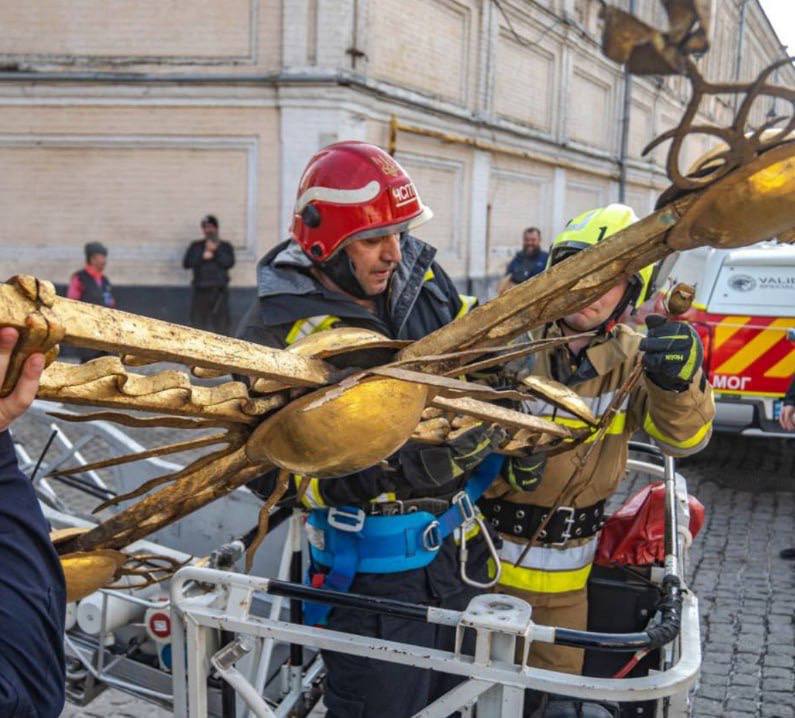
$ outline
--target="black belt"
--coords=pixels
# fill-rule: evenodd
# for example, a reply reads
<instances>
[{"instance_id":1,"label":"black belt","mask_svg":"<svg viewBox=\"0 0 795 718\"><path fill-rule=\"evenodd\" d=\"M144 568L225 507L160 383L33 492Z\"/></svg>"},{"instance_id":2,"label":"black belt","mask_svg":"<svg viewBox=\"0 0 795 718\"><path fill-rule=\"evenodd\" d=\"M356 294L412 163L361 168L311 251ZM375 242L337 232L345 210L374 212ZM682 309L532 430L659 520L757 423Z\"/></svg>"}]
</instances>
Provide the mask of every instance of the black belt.
<instances>
[{"instance_id":1,"label":"black belt","mask_svg":"<svg viewBox=\"0 0 795 718\"><path fill-rule=\"evenodd\" d=\"M422 498L418 499L414 499L373 502L366 506L362 507L366 514L373 516L391 516L411 513L422 511L434 514L441 514L449 508L450 504L450 500L435 498Z\"/></svg>"},{"instance_id":2,"label":"black belt","mask_svg":"<svg viewBox=\"0 0 795 718\"><path fill-rule=\"evenodd\" d=\"M587 507L560 506L539 536L539 543L547 545L562 545L572 538L587 538L595 535L604 523L604 500ZM498 499L489 499L481 498L478 504L483 514L494 529L504 534L531 539L550 511L550 508L514 503Z\"/></svg>"}]
</instances>

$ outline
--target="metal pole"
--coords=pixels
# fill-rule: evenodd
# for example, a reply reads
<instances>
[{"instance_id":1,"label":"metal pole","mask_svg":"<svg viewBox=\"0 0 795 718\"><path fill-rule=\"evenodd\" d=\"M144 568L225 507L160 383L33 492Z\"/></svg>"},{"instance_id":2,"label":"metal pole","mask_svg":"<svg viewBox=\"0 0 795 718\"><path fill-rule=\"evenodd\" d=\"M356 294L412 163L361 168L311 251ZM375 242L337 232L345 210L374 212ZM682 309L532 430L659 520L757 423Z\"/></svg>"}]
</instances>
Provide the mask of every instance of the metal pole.
<instances>
[{"instance_id":1,"label":"metal pole","mask_svg":"<svg viewBox=\"0 0 795 718\"><path fill-rule=\"evenodd\" d=\"M524 692L522 688L496 683L477 699L477 712L478 718L514 718L523 714ZM490 644L490 659L495 662L511 663L515 660L516 636L494 632L489 634Z\"/></svg>"},{"instance_id":2,"label":"metal pole","mask_svg":"<svg viewBox=\"0 0 795 718\"><path fill-rule=\"evenodd\" d=\"M292 568L292 561L293 547L297 545L300 550L301 534L301 524L300 519L301 511L296 509L292 514L289 520L288 531L288 539L284 546L277 575L279 579L289 578L289 573ZM258 695L263 694L273 653L274 641L271 637L263 640L254 682L254 687ZM283 597L277 596L273 600L269 614L270 620L280 620L282 607L284 602Z\"/></svg>"},{"instance_id":3,"label":"metal pole","mask_svg":"<svg viewBox=\"0 0 795 718\"><path fill-rule=\"evenodd\" d=\"M745 30L747 6L748 0L741 0L740 13L738 29L738 40L737 53L735 59L735 82L739 81L742 59L742 55ZM737 93L734 99L734 111L736 112L738 108L741 94Z\"/></svg>"},{"instance_id":4,"label":"metal pole","mask_svg":"<svg viewBox=\"0 0 795 718\"><path fill-rule=\"evenodd\" d=\"M209 629L194 622L190 616L185 616L186 623L191 622L195 625L187 625L187 642L188 704L187 718L206 718L208 711L207 700L208 656L207 636Z\"/></svg>"},{"instance_id":5,"label":"metal pole","mask_svg":"<svg viewBox=\"0 0 795 718\"><path fill-rule=\"evenodd\" d=\"M627 162L629 135L629 128L631 104L631 98L632 78L630 72L624 67L623 95L619 159L619 195L618 199L620 203L625 203L626 195L627 167ZM629 7L629 13L634 15L635 11L635 0L630 0Z\"/></svg>"},{"instance_id":6,"label":"metal pole","mask_svg":"<svg viewBox=\"0 0 795 718\"><path fill-rule=\"evenodd\" d=\"M186 657L185 617L172 600L171 609L172 627L171 632L172 670L173 710L175 716L187 716L187 690Z\"/></svg>"}]
</instances>

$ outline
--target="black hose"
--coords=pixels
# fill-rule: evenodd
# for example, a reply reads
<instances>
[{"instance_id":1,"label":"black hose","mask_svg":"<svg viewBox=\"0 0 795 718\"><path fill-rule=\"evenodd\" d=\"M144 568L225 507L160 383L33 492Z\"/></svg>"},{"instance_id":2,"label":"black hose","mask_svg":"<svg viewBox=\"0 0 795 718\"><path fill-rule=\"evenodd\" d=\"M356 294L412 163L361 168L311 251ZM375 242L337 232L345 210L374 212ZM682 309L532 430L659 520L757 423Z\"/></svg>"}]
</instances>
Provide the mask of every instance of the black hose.
<instances>
[{"instance_id":1,"label":"black hose","mask_svg":"<svg viewBox=\"0 0 795 718\"><path fill-rule=\"evenodd\" d=\"M649 648L653 650L659 648L675 639L681 630L682 600L681 586L678 576L666 576L663 580L663 597L658 607L661 617L660 623L648 628L646 632L650 639Z\"/></svg>"},{"instance_id":2,"label":"black hose","mask_svg":"<svg viewBox=\"0 0 795 718\"><path fill-rule=\"evenodd\" d=\"M681 629L682 596L680 582L677 576L667 576L663 578L662 597L655 615L660 615L660 622L640 632L628 633L601 633L562 628L555 628L554 644L579 648L618 652L633 652L643 649L655 650L675 639ZM372 612L420 622L428 622L428 607L395 600L316 588L297 583L270 579L268 585L268 593L296 600L303 600Z\"/></svg>"},{"instance_id":3,"label":"black hose","mask_svg":"<svg viewBox=\"0 0 795 718\"><path fill-rule=\"evenodd\" d=\"M46 478L55 480L96 498L106 500L114 498L117 494L114 492L100 487L86 480L73 476L62 476L58 474L52 474Z\"/></svg>"},{"instance_id":4,"label":"black hose","mask_svg":"<svg viewBox=\"0 0 795 718\"><path fill-rule=\"evenodd\" d=\"M270 579L268 585L268 593L294 599L309 601L347 608L351 608L423 622L428 622L427 607L395 600L310 587L305 585Z\"/></svg>"},{"instance_id":5,"label":"black hose","mask_svg":"<svg viewBox=\"0 0 795 718\"><path fill-rule=\"evenodd\" d=\"M293 548L290 565L290 571L289 575L292 582L300 585L302 577L303 563L302 550L300 545ZM303 610L303 604L297 600L290 601L289 613L291 622L302 625L304 621ZM290 652L290 662L292 666L302 666L304 657L303 646L298 643L291 643L289 648Z\"/></svg>"},{"instance_id":6,"label":"black hose","mask_svg":"<svg viewBox=\"0 0 795 718\"><path fill-rule=\"evenodd\" d=\"M681 586L678 576L664 576L662 589L663 595L657 607L657 612L660 616L660 622L641 632L623 634L605 633L598 633L561 628L555 628L554 644L587 649L620 652L634 652L641 649L655 650L674 640L679 634L681 627L682 599Z\"/></svg>"},{"instance_id":7,"label":"black hose","mask_svg":"<svg viewBox=\"0 0 795 718\"><path fill-rule=\"evenodd\" d=\"M54 429L51 433L40 455L30 476L30 481L33 483L40 467L54 440L58 433L58 429Z\"/></svg>"}]
</instances>

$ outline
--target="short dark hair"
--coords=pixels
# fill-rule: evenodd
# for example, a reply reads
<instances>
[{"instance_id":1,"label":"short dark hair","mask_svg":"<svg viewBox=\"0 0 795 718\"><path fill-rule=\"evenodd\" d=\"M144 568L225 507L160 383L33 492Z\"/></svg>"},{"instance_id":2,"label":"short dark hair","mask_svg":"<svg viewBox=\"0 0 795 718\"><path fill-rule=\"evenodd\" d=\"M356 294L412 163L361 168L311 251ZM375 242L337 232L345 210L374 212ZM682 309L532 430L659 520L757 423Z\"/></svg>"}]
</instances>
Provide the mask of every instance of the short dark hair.
<instances>
[{"instance_id":1,"label":"short dark hair","mask_svg":"<svg viewBox=\"0 0 795 718\"><path fill-rule=\"evenodd\" d=\"M210 224L214 226L217 230L219 227L219 222L216 216L211 214L207 214L201 221L201 225Z\"/></svg>"},{"instance_id":2,"label":"short dark hair","mask_svg":"<svg viewBox=\"0 0 795 718\"><path fill-rule=\"evenodd\" d=\"M107 256L108 252L107 248L102 243L98 242L90 242L85 244L84 249L86 260L87 262L90 261L91 257L98 254L100 255Z\"/></svg>"},{"instance_id":3,"label":"short dark hair","mask_svg":"<svg viewBox=\"0 0 795 718\"><path fill-rule=\"evenodd\" d=\"M536 227L532 226L526 228L523 233L523 236L529 233L536 232L538 235L540 239L542 235L540 229Z\"/></svg>"}]
</instances>

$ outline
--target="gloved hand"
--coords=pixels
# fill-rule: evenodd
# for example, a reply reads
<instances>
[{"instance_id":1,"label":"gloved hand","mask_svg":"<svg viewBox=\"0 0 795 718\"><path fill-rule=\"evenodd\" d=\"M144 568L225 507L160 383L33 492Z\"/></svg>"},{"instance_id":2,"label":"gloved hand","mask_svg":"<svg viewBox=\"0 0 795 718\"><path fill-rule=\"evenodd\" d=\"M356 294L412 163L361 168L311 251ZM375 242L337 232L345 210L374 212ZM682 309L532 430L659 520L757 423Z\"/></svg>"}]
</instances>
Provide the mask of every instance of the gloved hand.
<instances>
[{"instance_id":1,"label":"gloved hand","mask_svg":"<svg viewBox=\"0 0 795 718\"><path fill-rule=\"evenodd\" d=\"M446 443L450 451L450 458L452 466L452 477L455 478L475 467L507 439L507 433L498 425L479 422L449 438Z\"/></svg>"},{"instance_id":2,"label":"gloved hand","mask_svg":"<svg viewBox=\"0 0 795 718\"><path fill-rule=\"evenodd\" d=\"M645 319L649 334L640 342L640 349L645 352L642 360L646 375L656 384L663 389L675 391L684 391L692 381L703 362L703 348L699 336L687 322L671 321L660 315L650 315Z\"/></svg>"},{"instance_id":3,"label":"gloved hand","mask_svg":"<svg viewBox=\"0 0 795 718\"><path fill-rule=\"evenodd\" d=\"M548 456L544 453L532 454L525 457L508 457L502 471L503 477L515 491L532 492L538 487L544 472Z\"/></svg>"}]
</instances>

